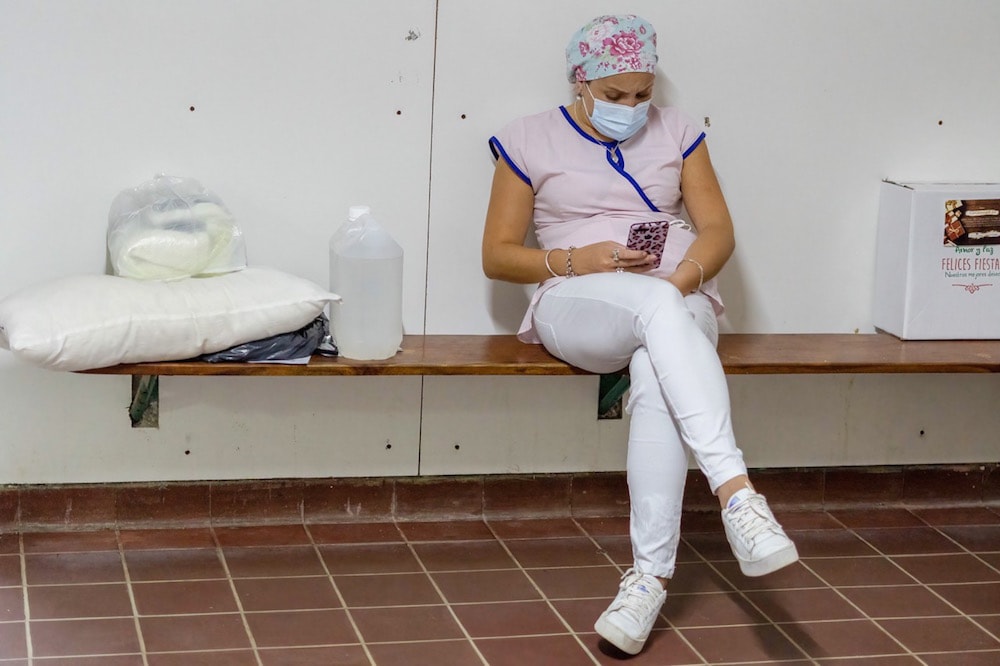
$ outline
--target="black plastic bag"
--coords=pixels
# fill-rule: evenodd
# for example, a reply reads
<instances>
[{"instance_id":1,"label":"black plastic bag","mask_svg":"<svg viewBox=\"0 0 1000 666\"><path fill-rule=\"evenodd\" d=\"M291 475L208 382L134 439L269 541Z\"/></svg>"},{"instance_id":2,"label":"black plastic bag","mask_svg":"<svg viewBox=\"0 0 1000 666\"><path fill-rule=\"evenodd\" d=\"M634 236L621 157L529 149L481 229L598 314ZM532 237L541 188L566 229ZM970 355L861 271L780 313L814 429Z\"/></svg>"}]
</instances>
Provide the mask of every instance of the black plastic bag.
<instances>
[{"instance_id":1,"label":"black plastic bag","mask_svg":"<svg viewBox=\"0 0 1000 666\"><path fill-rule=\"evenodd\" d=\"M309 324L299 330L273 336L267 338L238 345L225 350L200 356L198 360L210 362L248 362L285 361L309 357L321 350L326 354L330 354L331 348L329 328L329 321L325 314L321 314ZM332 353L336 356L336 349L332 348Z\"/></svg>"}]
</instances>

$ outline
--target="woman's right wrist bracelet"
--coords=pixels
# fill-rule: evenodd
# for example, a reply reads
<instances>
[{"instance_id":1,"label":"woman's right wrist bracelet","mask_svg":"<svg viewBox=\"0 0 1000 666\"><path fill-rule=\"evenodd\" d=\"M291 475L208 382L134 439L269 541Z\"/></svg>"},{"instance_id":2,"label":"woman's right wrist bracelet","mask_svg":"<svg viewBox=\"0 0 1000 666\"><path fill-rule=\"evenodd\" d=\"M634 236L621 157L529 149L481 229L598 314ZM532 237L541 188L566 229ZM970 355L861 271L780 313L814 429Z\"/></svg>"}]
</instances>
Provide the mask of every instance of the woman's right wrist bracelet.
<instances>
[{"instance_id":1,"label":"woman's right wrist bracelet","mask_svg":"<svg viewBox=\"0 0 1000 666\"><path fill-rule=\"evenodd\" d=\"M576 249L574 246L570 246L567 251L566 264L566 278L575 277L577 274L573 271L572 260L572 252Z\"/></svg>"},{"instance_id":2,"label":"woman's right wrist bracelet","mask_svg":"<svg viewBox=\"0 0 1000 666\"><path fill-rule=\"evenodd\" d=\"M557 248L554 248L547 251L545 255L544 260L545 266L553 278L554 277L560 277L554 270L551 266L549 260L551 253Z\"/></svg>"}]
</instances>

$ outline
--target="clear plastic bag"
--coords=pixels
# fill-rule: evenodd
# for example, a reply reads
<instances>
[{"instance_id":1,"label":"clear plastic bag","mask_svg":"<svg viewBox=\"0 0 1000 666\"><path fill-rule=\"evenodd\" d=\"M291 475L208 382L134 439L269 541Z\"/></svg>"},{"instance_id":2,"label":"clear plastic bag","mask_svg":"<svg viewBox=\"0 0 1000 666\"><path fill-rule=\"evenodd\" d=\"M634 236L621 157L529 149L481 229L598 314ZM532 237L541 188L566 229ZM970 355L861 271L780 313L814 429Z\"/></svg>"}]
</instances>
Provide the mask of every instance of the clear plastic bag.
<instances>
[{"instance_id":1,"label":"clear plastic bag","mask_svg":"<svg viewBox=\"0 0 1000 666\"><path fill-rule=\"evenodd\" d=\"M245 241L232 215L218 196L207 190L196 179L159 175L153 179L119 193L110 206L107 239L110 262L115 275L148 280L166 280L230 272L247 267Z\"/></svg>"}]
</instances>

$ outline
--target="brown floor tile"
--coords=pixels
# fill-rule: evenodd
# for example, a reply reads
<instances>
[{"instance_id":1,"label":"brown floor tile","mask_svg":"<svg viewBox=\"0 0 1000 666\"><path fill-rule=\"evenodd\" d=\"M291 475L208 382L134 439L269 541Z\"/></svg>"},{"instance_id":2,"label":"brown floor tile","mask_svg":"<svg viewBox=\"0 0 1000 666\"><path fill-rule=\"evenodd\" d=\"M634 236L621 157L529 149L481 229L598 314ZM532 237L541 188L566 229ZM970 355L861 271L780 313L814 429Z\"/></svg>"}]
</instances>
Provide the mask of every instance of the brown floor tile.
<instances>
[{"instance_id":1,"label":"brown floor tile","mask_svg":"<svg viewBox=\"0 0 1000 666\"><path fill-rule=\"evenodd\" d=\"M459 621L472 638L534 635L568 633L567 628L545 602L539 601L483 604L465 604L452 607Z\"/></svg>"},{"instance_id":2,"label":"brown floor tile","mask_svg":"<svg viewBox=\"0 0 1000 666\"><path fill-rule=\"evenodd\" d=\"M686 594L675 594L669 592L663 612L672 625L679 628L690 627L708 627L721 625L758 624L766 621L759 611L741 595L734 593Z\"/></svg>"},{"instance_id":3,"label":"brown floor tile","mask_svg":"<svg viewBox=\"0 0 1000 666\"><path fill-rule=\"evenodd\" d=\"M365 608L352 611L352 615L360 633L366 643L456 639L463 637L461 629L445 606L435 605L389 608Z\"/></svg>"},{"instance_id":4,"label":"brown floor tile","mask_svg":"<svg viewBox=\"0 0 1000 666\"><path fill-rule=\"evenodd\" d=\"M22 582L21 566L20 557L16 555L0 555L0 586L20 586Z\"/></svg>"},{"instance_id":5,"label":"brown floor tile","mask_svg":"<svg viewBox=\"0 0 1000 666\"><path fill-rule=\"evenodd\" d=\"M120 555L117 550L113 552L80 552L53 554L25 555L26 580L29 585L117 582L124 582L125 578Z\"/></svg>"},{"instance_id":6,"label":"brown floor tile","mask_svg":"<svg viewBox=\"0 0 1000 666\"><path fill-rule=\"evenodd\" d=\"M995 552L1000 551L1000 525L979 525L975 526L946 526L938 528L965 548L975 553Z\"/></svg>"},{"instance_id":7,"label":"brown floor tile","mask_svg":"<svg viewBox=\"0 0 1000 666\"><path fill-rule=\"evenodd\" d=\"M239 579L234 583L243 608L246 612L289 610L332 609L343 607L328 577L301 577L295 578L261 579Z\"/></svg>"},{"instance_id":8,"label":"brown floor tile","mask_svg":"<svg viewBox=\"0 0 1000 666\"><path fill-rule=\"evenodd\" d=\"M366 544L364 545L326 545L318 547L322 558L331 574L401 573L422 571L420 564L406 544Z\"/></svg>"},{"instance_id":9,"label":"brown floor tile","mask_svg":"<svg viewBox=\"0 0 1000 666\"><path fill-rule=\"evenodd\" d=\"M939 597L921 585L899 586L844 587L839 590L850 602L854 604L867 616L875 619L909 617L953 615L956 611Z\"/></svg>"},{"instance_id":10,"label":"brown floor tile","mask_svg":"<svg viewBox=\"0 0 1000 666\"><path fill-rule=\"evenodd\" d=\"M974 653L967 652L961 653L951 653L923 654L919 656L927 666L996 666L1000 661L1000 651L986 651Z\"/></svg>"},{"instance_id":11,"label":"brown floor tile","mask_svg":"<svg viewBox=\"0 0 1000 666\"><path fill-rule=\"evenodd\" d=\"M25 620L24 611L23 594L21 588L12 588L0 588L0 622L21 621Z\"/></svg>"},{"instance_id":12,"label":"brown floor tile","mask_svg":"<svg viewBox=\"0 0 1000 666\"><path fill-rule=\"evenodd\" d=\"M241 618L238 614L219 614L215 615L198 615L155 617L141 617L140 622L146 649L151 652L225 650L250 649L250 643Z\"/></svg>"},{"instance_id":13,"label":"brown floor tile","mask_svg":"<svg viewBox=\"0 0 1000 666\"><path fill-rule=\"evenodd\" d=\"M416 554L428 571L460 571L494 569L509 569L516 568L517 564L498 541L455 541L453 542L419 543L412 546Z\"/></svg>"},{"instance_id":14,"label":"brown floor tile","mask_svg":"<svg viewBox=\"0 0 1000 666\"><path fill-rule=\"evenodd\" d=\"M821 587L826 586L800 562L794 563L776 572L760 577L747 577L742 574L736 562L719 562L714 565L725 579L736 588L742 590L772 590L798 588Z\"/></svg>"},{"instance_id":15,"label":"brown floor tile","mask_svg":"<svg viewBox=\"0 0 1000 666\"><path fill-rule=\"evenodd\" d=\"M825 475L825 501L834 506L859 502L875 506L885 503L897 502L902 498L905 475L902 469L884 470L851 469L829 469Z\"/></svg>"},{"instance_id":16,"label":"brown floor tile","mask_svg":"<svg viewBox=\"0 0 1000 666\"><path fill-rule=\"evenodd\" d=\"M932 590L944 598L964 613L972 615L985 615L1000 614L1000 583L978 583L974 584L940 585L931 586Z\"/></svg>"},{"instance_id":17,"label":"brown floor tile","mask_svg":"<svg viewBox=\"0 0 1000 666\"><path fill-rule=\"evenodd\" d=\"M494 540L495 538L488 525L481 520L455 520L457 521L419 522L403 522L397 523L399 530L409 542L467 540Z\"/></svg>"},{"instance_id":18,"label":"brown floor tile","mask_svg":"<svg viewBox=\"0 0 1000 666\"><path fill-rule=\"evenodd\" d=\"M808 559L802 563L827 584L837 587L844 586L875 585L908 585L916 582L912 577L895 564L889 558L879 557L845 557L841 558L820 558Z\"/></svg>"},{"instance_id":19,"label":"brown floor tile","mask_svg":"<svg viewBox=\"0 0 1000 666\"><path fill-rule=\"evenodd\" d=\"M134 654L132 655L113 655L64 657L48 658L44 660L35 660L35 664L40 664L44 666L144 666L143 658L141 654ZM28 666L28 662L24 661L24 666ZM2 666L9 666L6 661Z\"/></svg>"},{"instance_id":20,"label":"brown floor tile","mask_svg":"<svg viewBox=\"0 0 1000 666\"><path fill-rule=\"evenodd\" d=\"M835 530L842 530L843 526L828 513L820 510L810 511L787 510L776 512L776 516L786 532L796 531Z\"/></svg>"},{"instance_id":21,"label":"brown floor tile","mask_svg":"<svg viewBox=\"0 0 1000 666\"><path fill-rule=\"evenodd\" d=\"M735 588L710 565L699 562L682 562L677 565L674 575L667 584L668 594L706 593L731 591Z\"/></svg>"},{"instance_id":22,"label":"brown floor tile","mask_svg":"<svg viewBox=\"0 0 1000 666\"><path fill-rule=\"evenodd\" d=\"M344 611L339 609L280 612L247 613L246 618L256 644L260 647L314 646L359 644L359 640Z\"/></svg>"},{"instance_id":23,"label":"brown floor tile","mask_svg":"<svg viewBox=\"0 0 1000 666\"><path fill-rule=\"evenodd\" d=\"M396 665L417 666L468 666L482 663L471 643L465 640L450 640L446 641L433 641L418 643L385 643L368 646L377 666L392 666ZM363 663L367 666L368 662L366 659ZM269 666L265 661L265 666Z\"/></svg>"},{"instance_id":24,"label":"brown floor tile","mask_svg":"<svg viewBox=\"0 0 1000 666\"><path fill-rule=\"evenodd\" d=\"M527 664L559 664L559 666L592 666L593 663L587 651L574 637L567 635L557 635L496 639L479 639L474 641L491 666L523 666Z\"/></svg>"},{"instance_id":25,"label":"brown floor tile","mask_svg":"<svg viewBox=\"0 0 1000 666\"><path fill-rule=\"evenodd\" d=\"M608 563L608 559L590 539L585 537L546 539L531 539L507 541L507 546L519 564L525 568L594 566Z\"/></svg>"},{"instance_id":26,"label":"brown floor tile","mask_svg":"<svg viewBox=\"0 0 1000 666\"><path fill-rule=\"evenodd\" d=\"M276 648L258 649L263 666L314 666L322 664L335 664L339 666L370 666L370 661L361 646L347 645L330 647ZM415 663L409 661L387 662L404 664Z\"/></svg>"},{"instance_id":27,"label":"brown floor tile","mask_svg":"<svg viewBox=\"0 0 1000 666\"><path fill-rule=\"evenodd\" d=\"M812 530L789 532L788 536L794 541L801 558L820 557L855 556L873 556L879 553L852 532L845 530Z\"/></svg>"},{"instance_id":28,"label":"brown floor tile","mask_svg":"<svg viewBox=\"0 0 1000 666\"><path fill-rule=\"evenodd\" d=\"M867 656L893 655L906 654L906 649L902 647L874 623L868 620L847 620L830 622L800 622L781 626L789 636L811 656L816 658L837 657L847 657L860 654Z\"/></svg>"},{"instance_id":29,"label":"brown floor tile","mask_svg":"<svg viewBox=\"0 0 1000 666\"><path fill-rule=\"evenodd\" d=\"M292 545L285 547L277 546L240 548L236 547L224 548L223 553L232 578L297 576L313 576L326 574L323 566L313 547Z\"/></svg>"},{"instance_id":30,"label":"brown floor tile","mask_svg":"<svg viewBox=\"0 0 1000 666\"><path fill-rule=\"evenodd\" d=\"M576 521L568 518L559 518L528 520L490 520L489 525L500 539L521 539L567 537L580 537L583 533Z\"/></svg>"},{"instance_id":31,"label":"brown floor tile","mask_svg":"<svg viewBox=\"0 0 1000 666\"><path fill-rule=\"evenodd\" d=\"M17 555L20 551L20 543L21 537L17 532L5 533L4 531L0 531L0 556L5 555ZM0 491L1 496L3 491Z\"/></svg>"},{"instance_id":32,"label":"brown floor tile","mask_svg":"<svg viewBox=\"0 0 1000 666\"><path fill-rule=\"evenodd\" d=\"M25 553L37 554L44 553L64 553L94 551L118 551L117 537L113 531L79 532L64 532L24 533L22 537Z\"/></svg>"},{"instance_id":33,"label":"brown floor tile","mask_svg":"<svg viewBox=\"0 0 1000 666\"><path fill-rule=\"evenodd\" d=\"M763 612L769 620L776 623L806 621L861 619L863 615L833 589L776 590L746 593L747 598Z\"/></svg>"},{"instance_id":34,"label":"brown floor tile","mask_svg":"<svg viewBox=\"0 0 1000 666\"><path fill-rule=\"evenodd\" d=\"M897 619L882 620L878 623L912 652L962 652L988 649L993 650L1000 650L1000 642L967 619L960 617Z\"/></svg>"},{"instance_id":35,"label":"brown floor tile","mask_svg":"<svg viewBox=\"0 0 1000 666\"><path fill-rule=\"evenodd\" d=\"M630 526L630 522L628 516L613 516L611 517L581 517L575 519L578 525L588 534L595 537L600 536L628 536Z\"/></svg>"},{"instance_id":36,"label":"brown floor tile","mask_svg":"<svg viewBox=\"0 0 1000 666\"><path fill-rule=\"evenodd\" d=\"M882 553L889 555L922 554L960 552L961 548L935 529L930 527L901 527L877 529L867 528L855 530L858 535Z\"/></svg>"},{"instance_id":37,"label":"brown floor tile","mask_svg":"<svg viewBox=\"0 0 1000 666\"><path fill-rule=\"evenodd\" d=\"M594 539L597 543L599 548L598 552L608 558L613 562L622 566L626 569L630 568L634 561L633 551L630 538L626 536L608 536L606 537L595 537Z\"/></svg>"},{"instance_id":38,"label":"brown floor tile","mask_svg":"<svg viewBox=\"0 0 1000 666\"><path fill-rule=\"evenodd\" d=\"M685 532L682 525L682 542L689 547L700 558L710 561L735 561L731 548L724 534L715 530L707 532Z\"/></svg>"},{"instance_id":39,"label":"brown floor tile","mask_svg":"<svg viewBox=\"0 0 1000 666\"><path fill-rule=\"evenodd\" d=\"M135 583L132 587L139 615L166 615L224 613L237 612L238 608L228 580Z\"/></svg>"},{"instance_id":40,"label":"brown floor tile","mask_svg":"<svg viewBox=\"0 0 1000 666\"><path fill-rule=\"evenodd\" d=\"M449 603L496 602L539 599L540 595L526 575L518 570L501 570L499 571L471 571L435 573L431 576Z\"/></svg>"},{"instance_id":41,"label":"brown floor tile","mask_svg":"<svg viewBox=\"0 0 1000 666\"><path fill-rule=\"evenodd\" d=\"M1000 581L1000 572L994 570L972 555L964 554L954 555L923 555L903 556L891 558L895 563L921 582L930 584L939 583L951 583Z\"/></svg>"},{"instance_id":42,"label":"brown floor tile","mask_svg":"<svg viewBox=\"0 0 1000 666\"><path fill-rule=\"evenodd\" d=\"M377 576L334 576L335 583L349 608L397 606L404 605L427 605L440 604L442 600L426 574L386 574Z\"/></svg>"},{"instance_id":43,"label":"brown floor tile","mask_svg":"<svg viewBox=\"0 0 1000 666\"><path fill-rule=\"evenodd\" d=\"M401 542L403 537L395 523L387 522L371 523L309 524L308 530L316 544L348 544L371 543Z\"/></svg>"},{"instance_id":44,"label":"brown floor tile","mask_svg":"<svg viewBox=\"0 0 1000 666\"><path fill-rule=\"evenodd\" d=\"M696 629L684 629L683 634L696 650L710 662L737 662L797 659L803 657L803 653L773 626L764 624Z\"/></svg>"},{"instance_id":45,"label":"brown floor tile","mask_svg":"<svg viewBox=\"0 0 1000 666\"><path fill-rule=\"evenodd\" d=\"M84 619L41 621L31 621L30 625L34 657L112 654L131 654L138 653L140 649L135 625L133 618L113 618L111 619Z\"/></svg>"},{"instance_id":46,"label":"brown floor tile","mask_svg":"<svg viewBox=\"0 0 1000 666\"><path fill-rule=\"evenodd\" d=\"M973 506L967 507L921 508L915 508L911 511L928 524L934 526L963 525L1000 525L1000 515L984 507Z\"/></svg>"},{"instance_id":47,"label":"brown floor tile","mask_svg":"<svg viewBox=\"0 0 1000 666\"><path fill-rule=\"evenodd\" d=\"M169 550L125 550L125 557L131 581L151 581L217 579L226 578L226 573L218 552L215 548L185 549L178 548Z\"/></svg>"},{"instance_id":48,"label":"brown floor tile","mask_svg":"<svg viewBox=\"0 0 1000 666\"><path fill-rule=\"evenodd\" d=\"M216 547L215 540L211 528L192 528L132 529L123 529L120 533L120 540L123 547L127 550L156 549L212 549Z\"/></svg>"},{"instance_id":49,"label":"brown floor tile","mask_svg":"<svg viewBox=\"0 0 1000 666\"><path fill-rule=\"evenodd\" d=\"M607 598L608 603L617 593L621 573L616 567L608 565L601 567L559 568L549 569L534 569L527 573L545 596L551 599L566 599Z\"/></svg>"},{"instance_id":50,"label":"brown floor tile","mask_svg":"<svg viewBox=\"0 0 1000 666\"><path fill-rule=\"evenodd\" d=\"M908 509L889 508L876 510L860 509L832 510L828 512L831 516L849 528L882 528L905 527L920 527L926 525L923 521Z\"/></svg>"},{"instance_id":51,"label":"brown floor tile","mask_svg":"<svg viewBox=\"0 0 1000 666\"><path fill-rule=\"evenodd\" d=\"M96 585L42 586L32 586L27 589L32 620L89 618L106 617L132 617L133 613L127 587L123 584L100 584Z\"/></svg>"},{"instance_id":52,"label":"brown floor tile","mask_svg":"<svg viewBox=\"0 0 1000 666\"><path fill-rule=\"evenodd\" d=\"M259 526L233 527L220 527L215 529L219 544L225 547L278 546L310 545L311 541L303 525L263 525Z\"/></svg>"},{"instance_id":53,"label":"brown floor tile","mask_svg":"<svg viewBox=\"0 0 1000 666\"><path fill-rule=\"evenodd\" d=\"M148 660L149 666L257 666L257 661L252 650L226 650L224 651L175 653L171 654L148 654Z\"/></svg>"},{"instance_id":54,"label":"brown floor tile","mask_svg":"<svg viewBox=\"0 0 1000 666\"><path fill-rule=\"evenodd\" d=\"M27 648L25 627L23 622L6 622L0 624L0 659L18 659L27 657Z\"/></svg>"}]
</instances>

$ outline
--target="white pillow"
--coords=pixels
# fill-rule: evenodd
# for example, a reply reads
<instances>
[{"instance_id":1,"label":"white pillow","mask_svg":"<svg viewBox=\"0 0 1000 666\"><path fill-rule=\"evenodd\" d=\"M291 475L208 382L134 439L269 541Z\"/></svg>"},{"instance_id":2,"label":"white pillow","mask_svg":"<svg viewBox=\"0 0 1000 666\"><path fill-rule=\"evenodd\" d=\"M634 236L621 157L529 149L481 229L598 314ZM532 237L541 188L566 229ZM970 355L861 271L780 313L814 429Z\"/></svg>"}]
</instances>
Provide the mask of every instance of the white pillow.
<instances>
[{"instance_id":1,"label":"white pillow","mask_svg":"<svg viewBox=\"0 0 1000 666\"><path fill-rule=\"evenodd\" d=\"M71 371L99 368L124 363L181 360L299 329L320 315L327 303L341 298L304 279L269 268L249 268L224 275L164 282L150 282L106 275L71 276L30 286L0 300L0 346L33 363L52 369Z\"/></svg>"}]
</instances>

